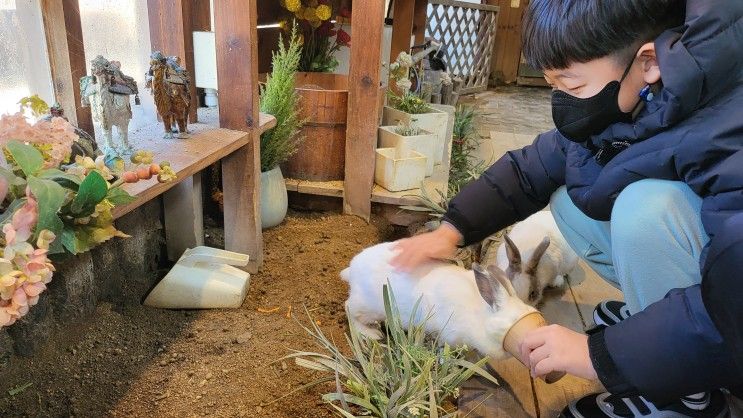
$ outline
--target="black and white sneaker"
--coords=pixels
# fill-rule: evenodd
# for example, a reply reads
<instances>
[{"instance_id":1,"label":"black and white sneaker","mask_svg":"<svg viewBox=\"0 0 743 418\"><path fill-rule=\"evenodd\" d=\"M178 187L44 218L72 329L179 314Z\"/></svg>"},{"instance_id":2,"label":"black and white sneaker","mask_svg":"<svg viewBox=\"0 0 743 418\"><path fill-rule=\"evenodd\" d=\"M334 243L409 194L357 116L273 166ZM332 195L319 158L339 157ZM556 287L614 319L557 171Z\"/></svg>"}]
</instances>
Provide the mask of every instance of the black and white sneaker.
<instances>
[{"instance_id":1,"label":"black and white sneaker","mask_svg":"<svg viewBox=\"0 0 743 418\"><path fill-rule=\"evenodd\" d=\"M681 400L675 403L661 408L657 407L651 402L642 397L623 398L606 393L588 395L570 404L562 412L559 418L600 418L604 417L619 418L638 418L642 417L655 418L724 418L729 416L729 409L724 396L720 390L706 394L706 405L700 409L691 408Z\"/></svg>"},{"instance_id":2,"label":"black and white sneaker","mask_svg":"<svg viewBox=\"0 0 743 418\"><path fill-rule=\"evenodd\" d=\"M596 325L599 326L608 327L616 324L630 317L630 313L625 303L618 301L603 301L594 308L593 313L593 318Z\"/></svg>"}]
</instances>

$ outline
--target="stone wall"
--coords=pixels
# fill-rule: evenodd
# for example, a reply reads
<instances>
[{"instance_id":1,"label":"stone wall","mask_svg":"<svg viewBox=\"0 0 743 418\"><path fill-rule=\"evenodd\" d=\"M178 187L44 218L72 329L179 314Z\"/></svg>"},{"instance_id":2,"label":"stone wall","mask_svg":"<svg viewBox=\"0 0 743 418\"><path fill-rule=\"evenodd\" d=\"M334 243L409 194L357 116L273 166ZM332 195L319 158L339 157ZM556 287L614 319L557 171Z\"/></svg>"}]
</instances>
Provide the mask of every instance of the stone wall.
<instances>
[{"instance_id":1,"label":"stone wall","mask_svg":"<svg viewBox=\"0 0 743 418\"><path fill-rule=\"evenodd\" d=\"M90 252L75 256L67 256L61 261L54 261L57 269L47 291L42 294L39 301L24 318L9 327L0 330L0 369L8 364L14 355L30 356L44 344L53 344L54 334L81 323L90 317L99 303L106 302L118 307L128 304L138 304L159 277L159 269L166 267L167 260L164 249L164 232L161 220L162 212L160 199L151 201L117 221L117 228L130 235L130 238L115 238Z\"/></svg>"}]
</instances>

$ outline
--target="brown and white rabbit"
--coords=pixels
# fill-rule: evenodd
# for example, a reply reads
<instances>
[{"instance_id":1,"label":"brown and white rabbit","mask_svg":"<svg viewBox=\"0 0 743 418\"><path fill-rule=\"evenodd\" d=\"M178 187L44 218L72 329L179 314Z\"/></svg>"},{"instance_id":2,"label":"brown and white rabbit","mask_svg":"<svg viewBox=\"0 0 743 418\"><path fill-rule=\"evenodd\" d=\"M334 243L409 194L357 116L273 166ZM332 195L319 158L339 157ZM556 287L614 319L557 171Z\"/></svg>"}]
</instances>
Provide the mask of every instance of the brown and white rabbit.
<instances>
[{"instance_id":1,"label":"brown and white rabbit","mask_svg":"<svg viewBox=\"0 0 743 418\"><path fill-rule=\"evenodd\" d=\"M497 250L496 264L500 269L504 270L512 283L517 295L525 302L536 307L542 301L545 288L563 286L565 276L575 271L578 266L578 256L561 234L551 213L547 211L541 211L516 224L508 234L504 236L504 241Z\"/></svg>"},{"instance_id":2,"label":"brown and white rabbit","mask_svg":"<svg viewBox=\"0 0 743 418\"><path fill-rule=\"evenodd\" d=\"M505 273L493 265L486 271L478 265L473 265L474 271L440 261L429 261L410 272L397 271L389 264L395 254L394 243L384 243L365 249L353 258L349 267L341 272L341 277L350 284L349 297L345 304L351 323L362 333L372 338L381 338L382 334L376 325L386 319L383 298L383 286L389 284L393 292L403 325L408 328L411 317L416 324L427 318L425 331L438 334L441 342L453 345L465 344L492 358L504 357L503 340L510 327L519 319L536 310L518 298ZM421 300L418 311L412 312L419 298Z\"/></svg>"}]
</instances>

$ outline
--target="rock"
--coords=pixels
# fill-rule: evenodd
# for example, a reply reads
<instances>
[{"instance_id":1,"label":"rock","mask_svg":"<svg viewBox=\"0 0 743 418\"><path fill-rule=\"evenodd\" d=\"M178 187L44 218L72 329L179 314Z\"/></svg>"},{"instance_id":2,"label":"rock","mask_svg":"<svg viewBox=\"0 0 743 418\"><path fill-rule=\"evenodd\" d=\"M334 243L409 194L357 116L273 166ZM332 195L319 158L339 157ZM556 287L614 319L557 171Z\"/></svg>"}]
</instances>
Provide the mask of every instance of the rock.
<instances>
[{"instance_id":1,"label":"rock","mask_svg":"<svg viewBox=\"0 0 743 418\"><path fill-rule=\"evenodd\" d=\"M259 405L260 406L256 406L255 411L260 414L263 410L263 408Z\"/></svg>"},{"instance_id":2,"label":"rock","mask_svg":"<svg viewBox=\"0 0 743 418\"><path fill-rule=\"evenodd\" d=\"M207 381L208 380L203 379L205 380L200 381L198 385L200 387L204 387L206 385Z\"/></svg>"},{"instance_id":3,"label":"rock","mask_svg":"<svg viewBox=\"0 0 743 418\"><path fill-rule=\"evenodd\" d=\"M164 360L162 361L158 364L162 367L167 366L168 364L168 362Z\"/></svg>"},{"instance_id":4,"label":"rock","mask_svg":"<svg viewBox=\"0 0 743 418\"><path fill-rule=\"evenodd\" d=\"M252 333L248 331L243 333L239 335L235 338L237 344L243 344L248 342L252 337Z\"/></svg>"},{"instance_id":5,"label":"rock","mask_svg":"<svg viewBox=\"0 0 743 418\"><path fill-rule=\"evenodd\" d=\"M287 370L288 368L288 366L286 362L282 361L281 364L281 369L283 370Z\"/></svg>"},{"instance_id":6,"label":"rock","mask_svg":"<svg viewBox=\"0 0 743 418\"><path fill-rule=\"evenodd\" d=\"M208 372L205 377L205 379L209 380L210 379L214 376L213 375L211 372Z\"/></svg>"}]
</instances>

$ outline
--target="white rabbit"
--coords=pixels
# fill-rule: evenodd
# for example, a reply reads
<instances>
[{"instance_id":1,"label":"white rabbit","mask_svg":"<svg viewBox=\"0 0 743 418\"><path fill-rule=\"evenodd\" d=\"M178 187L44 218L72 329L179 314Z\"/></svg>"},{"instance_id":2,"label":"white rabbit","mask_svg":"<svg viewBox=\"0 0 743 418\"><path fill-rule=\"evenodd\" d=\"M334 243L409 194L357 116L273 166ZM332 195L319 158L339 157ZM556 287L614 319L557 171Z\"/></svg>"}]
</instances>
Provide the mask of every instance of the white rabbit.
<instances>
[{"instance_id":1,"label":"white rabbit","mask_svg":"<svg viewBox=\"0 0 743 418\"><path fill-rule=\"evenodd\" d=\"M350 266L341 272L341 277L350 284L350 292L346 307L351 323L362 333L377 340L383 336L375 324L385 319L383 296L383 286L389 283L393 292L403 325L408 328L411 317L418 323L427 316L426 331L438 333L440 341L453 345L465 344L492 358L500 358L504 356L502 344L506 334L515 321L536 310L517 298L504 272L493 266L486 272L478 265L473 265L474 271L439 261L429 261L408 273L397 271L389 263L395 254L394 243L384 243L366 249L352 259ZM421 301L415 316L410 315L419 297Z\"/></svg>"},{"instance_id":2,"label":"white rabbit","mask_svg":"<svg viewBox=\"0 0 743 418\"><path fill-rule=\"evenodd\" d=\"M578 256L561 234L551 213L547 211L541 211L518 223L513 227L509 234L504 236L504 241L499 247L497 251L496 263L499 268L505 271L517 294L523 301L533 306L537 305L541 302L545 288L563 286L565 276L575 271L578 266Z\"/></svg>"}]
</instances>

